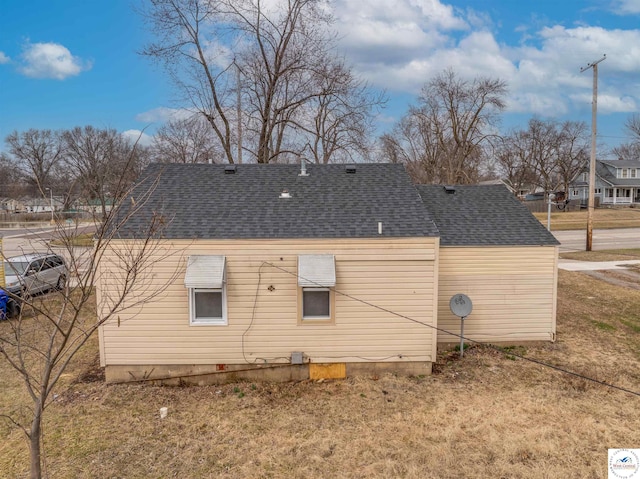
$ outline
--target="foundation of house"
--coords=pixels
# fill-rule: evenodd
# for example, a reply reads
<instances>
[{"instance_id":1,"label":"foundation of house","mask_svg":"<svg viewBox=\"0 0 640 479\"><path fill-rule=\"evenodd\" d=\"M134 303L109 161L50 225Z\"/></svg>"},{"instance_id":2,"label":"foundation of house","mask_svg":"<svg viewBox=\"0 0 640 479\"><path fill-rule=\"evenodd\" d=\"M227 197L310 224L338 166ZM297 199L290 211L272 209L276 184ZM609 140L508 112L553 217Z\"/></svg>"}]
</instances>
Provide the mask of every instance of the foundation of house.
<instances>
[{"instance_id":1,"label":"foundation of house","mask_svg":"<svg viewBox=\"0 0 640 479\"><path fill-rule=\"evenodd\" d=\"M347 377L366 376L377 377L386 373L390 373L405 376L415 376L430 375L432 371L432 362L368 362L366 363L309 363L298 365L287 364L256 365L227 364L205 365L113 365L105 366L105 378L107 383L148 382L169 386L198 385L202 386L246 381L265 382L282 382L327 379L339 379Z\"/></svg>"}]
</instances>

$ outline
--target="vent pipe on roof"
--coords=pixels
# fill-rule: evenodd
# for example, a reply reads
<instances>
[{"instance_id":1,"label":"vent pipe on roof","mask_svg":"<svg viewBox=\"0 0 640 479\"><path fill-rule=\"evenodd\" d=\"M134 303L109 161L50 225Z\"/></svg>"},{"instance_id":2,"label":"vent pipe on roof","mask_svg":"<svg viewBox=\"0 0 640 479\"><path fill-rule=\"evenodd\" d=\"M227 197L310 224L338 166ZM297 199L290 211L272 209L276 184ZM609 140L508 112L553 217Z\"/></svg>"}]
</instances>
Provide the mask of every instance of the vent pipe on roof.
<instances>
[{"instance_id":1,"label":"vent pipe on roof","mask_svg":"<svg viewBox=\"0 0 640 479\"><path fill-rule=\"evenodd\" d=\"M279 198L291 198L291 195L288 190L285 189L280 193Z\"/></svg>"},{"instance_id":2,"label":"vent pipe on roof","mask_svg":"<svg viewBox=\"0 0 640 479\"><path fill-rule=\"evenodd\" d=\"M300 164L301 170L298 176L303 176L301 177L309 176L306 169L306 159L300 157Z\"/></svg>"},{"instance_id":3,"label":"vent pipe on roof","mask_svg":"<svg viewBox=\"0 0 640 479\"><path fill-rule=\"evenodd\" d=\"M212 158L208 158L208 164L213 164L213 160Z\"/></svg>"},{"instance_id":4,"label":"vent pipe on roof","mask_svg":"<svg viewBox=\"0 0 640 479\"><path fill-rule=\"evenodd\" d=\"M378 234L382 236L383 224L382 222L378 222Z\"/></svg>"}]
</instances>

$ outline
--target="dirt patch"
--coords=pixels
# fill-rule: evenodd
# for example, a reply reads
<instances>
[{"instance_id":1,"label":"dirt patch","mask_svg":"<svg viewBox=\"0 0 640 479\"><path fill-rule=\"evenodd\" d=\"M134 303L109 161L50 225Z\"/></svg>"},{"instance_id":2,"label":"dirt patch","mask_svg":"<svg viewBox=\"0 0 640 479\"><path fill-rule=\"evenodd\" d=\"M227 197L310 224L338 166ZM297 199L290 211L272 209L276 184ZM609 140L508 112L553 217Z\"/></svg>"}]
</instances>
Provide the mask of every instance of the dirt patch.
<instances>
[{"instance_id":1,"label":"dirt patch","mask_svg":"<svg viewBox=\"0 0 640 479\"><path fill-rule=\"evenodd\" d=\"M84 383L105 382L105 376L104 369L100 365L100 359L98 353L92 361L87 364L86 369L80 372L77 379L74 383Z\"/></svg>"}]
</instances>

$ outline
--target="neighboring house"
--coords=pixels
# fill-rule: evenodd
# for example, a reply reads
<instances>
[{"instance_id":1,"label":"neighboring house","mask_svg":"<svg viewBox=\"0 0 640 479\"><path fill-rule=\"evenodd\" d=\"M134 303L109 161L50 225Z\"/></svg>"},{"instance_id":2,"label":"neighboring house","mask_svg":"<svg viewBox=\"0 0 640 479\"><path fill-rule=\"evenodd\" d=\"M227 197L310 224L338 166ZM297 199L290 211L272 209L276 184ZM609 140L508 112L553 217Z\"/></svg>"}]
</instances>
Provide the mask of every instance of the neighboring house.
<instances>
[{"instance_id":1,"label":"neighboring house","mask_svg":"<svg viewBox=\"0 0 640 479\"><path fill-rule=\"evenodd\" d=\"M418 185L417 189L440 230L438 327L444 331L460 332L460 319L450 312L449 303L451 297L458 293L466 294L473 302L473 312L465 322L465 336L478 341L499 342L515 342L537 340L554 341L556 331L557 260L559 243L506 188L499 186L463 186L447 187ZM440 330L438 342L459 342L459 338Z\"/></svg>"},{"instance_id":2,"label":"neighboring house","mask_svg":"<svg viewBox=\"0 0 640 479\"><path fill-rule=\"evenodd\" d=\"M74 205L74 208L79 211L88 212L94 214L102 214L102 202L98 199L93 199L89 200L77 200ZM110 213L113 208L114 202L112 198L107 198L104 204L105 212Z\"/></svg>"},{"instance_id":3,"label":"neighboring house","mask_svg":"<svg viewBox=\"0 0 640 479\"><path fill-rule=\"evenodd\" d=\"M59 198L54 197L52 201L50 198L32 198L24 201L24 207L27 213L49 213L61 210L63 207L63 202L58 199Z\"/></svg>"},{"instance_id":4,"label":"neighboring house","mask_svg":"<svg viewBox=\"0 0 640 479\"><path fill-rule=\"evenodd\" d=\"M458 340L434 328L459 332L459 321L448 311L448 301L454 293L466 293L475 304L465 330L472 339L507 342L555 339L557 242L504 186L431 187L414 187L401 164L309 165L305 175L296 165L241 165L171 164L150 166L116 217L127 218L97 271L98 314L118 287L116 266L119 254L132 249L153 216L167 222L159 246L170 255L147 270L142 291L167 290L147 304L128 310L99 328L100 356L108 381L179 378L199 384L243 376L282 379L348 375L389 370L409 374L428 374L436 357L437 344Z\"/></svg>"},{"instance_id":5,"label":"neighboring house","mask_svg":"<svg viewBox=\"0 0 640 479\"><path fill-rule=\"evenodd\" d=\"M603 205L628 205L640 203L640 161L622 160L596 160L595 198ZM587 164L570 184L570 200L580 200L584 205L588 203L589 181L589 167Z\"/></svg>"},{"instance_id":6,"label":"neighboring house","mask_svg":"<svg viewBox=\"0 0 640 479\"><path fill-rule=\"evenodd\" d=\"M13 213L23 210L24 206L21 202L15 199L9 198L0 198L0 211L6 213Z\"/></svg>"},{"instance_id":7,"label":"neighboring house","mask_svg":"<svg viewBox=\"0 0 640 479\"><path fill-rule=\"evenodd\" d=\"M309 165L305 176L296 165L242 165L170 164L150 166L130 199L125 200L117 218L124 218L135 203L138 209L121 228L98 272L98 312L118 285L109 271L118 260L116 253L136 244L135 240L154 214L165 217L168 225L162 232L162 249L176 253L147 271L158 285L171 283L162 296L99 327L101 364L105 367L107 382L243 370L259 367L284 378L312 376L328 364L341 376L384 368L411 374L428 374L436 357L438 232L402 165L381 164L335 165ZM141 204L148 184L153 184L149 199Z\"/></svg>"},{"instance_id":8,"label":"neighboring house","mask_svg":"<svg viewBox=\"0 0 640 479\"><path fill-rule=\"evenodd\" d=\"M501 179L497 178L499 179L486 180L478 182L477 184L483 186L497 185L501 185L507 188L514 195L518 196L525 190L516 190L507 179ZM525 196L528 193L524 193Z\"/></svg>"}]
</instances>

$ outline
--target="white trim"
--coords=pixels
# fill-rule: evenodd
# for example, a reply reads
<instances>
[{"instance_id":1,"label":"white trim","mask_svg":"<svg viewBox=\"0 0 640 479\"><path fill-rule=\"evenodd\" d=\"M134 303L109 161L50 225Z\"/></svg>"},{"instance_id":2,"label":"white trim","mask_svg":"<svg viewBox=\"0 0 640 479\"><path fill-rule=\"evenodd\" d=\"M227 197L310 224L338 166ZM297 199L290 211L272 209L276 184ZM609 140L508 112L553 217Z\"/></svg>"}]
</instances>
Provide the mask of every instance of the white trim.
<instances>
[{"instance_id":1,"label":"white trim","mask_svg":"<svg viewBox=\"0 0 640 479\"><path fill-rule=\"evenodd\" d=\"M219 325L224 326L228 324L227 315L226 292L226 288L223 284L223 288L189 288L189 317L191 326L196 326ZM222 317L208 317L196 318L195 315L196 310L195 305L195 294L201 292L205 293L208 292L217 292L221 293L222 309Z\"/></svg>"}]
</instances>

